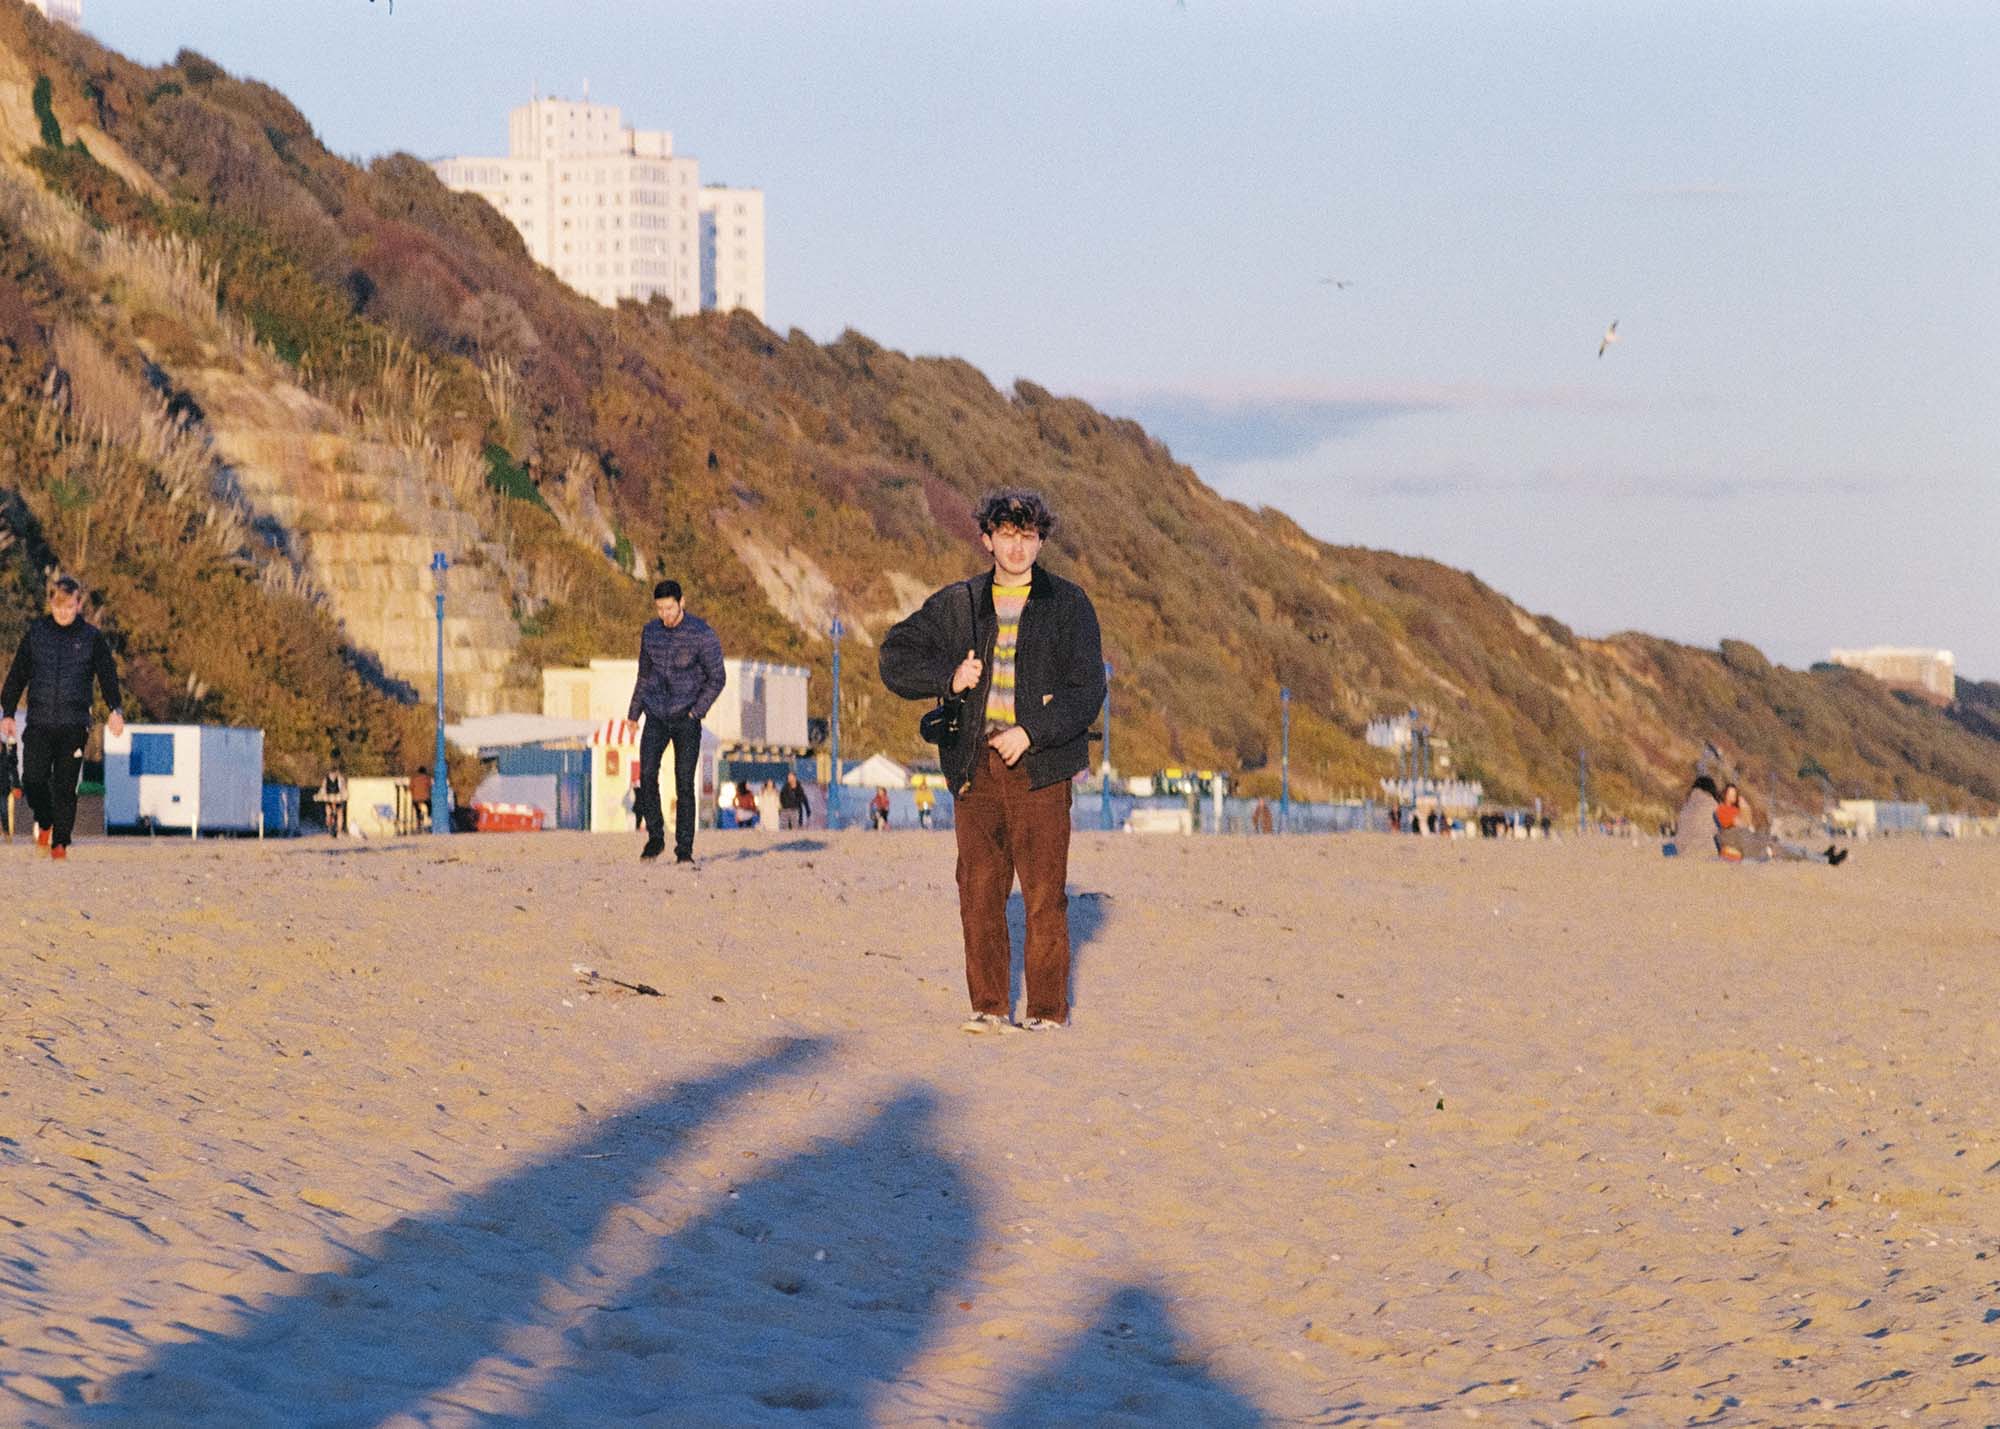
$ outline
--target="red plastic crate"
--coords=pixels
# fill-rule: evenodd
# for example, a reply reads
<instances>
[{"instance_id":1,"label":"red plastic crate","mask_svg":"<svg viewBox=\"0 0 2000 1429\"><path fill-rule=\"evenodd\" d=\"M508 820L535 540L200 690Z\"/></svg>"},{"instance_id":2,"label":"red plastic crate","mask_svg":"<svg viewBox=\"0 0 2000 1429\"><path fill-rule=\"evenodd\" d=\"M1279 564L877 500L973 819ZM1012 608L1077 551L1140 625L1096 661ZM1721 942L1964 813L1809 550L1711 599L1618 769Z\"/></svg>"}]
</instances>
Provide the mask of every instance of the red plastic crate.
<instances>
[{"instance_id":1,"label":"red plastic crate","mask_svg":"<svg viewBox=\"0 0 2000 1429\"><path fill-rule=\"evenodd\" d=\"M489 803L475 802L472 806L475 818L475 829L480 832L530 832L543 830L544 825L544 812L535 806L511 803Z\"/></svg>"}]
</instances>

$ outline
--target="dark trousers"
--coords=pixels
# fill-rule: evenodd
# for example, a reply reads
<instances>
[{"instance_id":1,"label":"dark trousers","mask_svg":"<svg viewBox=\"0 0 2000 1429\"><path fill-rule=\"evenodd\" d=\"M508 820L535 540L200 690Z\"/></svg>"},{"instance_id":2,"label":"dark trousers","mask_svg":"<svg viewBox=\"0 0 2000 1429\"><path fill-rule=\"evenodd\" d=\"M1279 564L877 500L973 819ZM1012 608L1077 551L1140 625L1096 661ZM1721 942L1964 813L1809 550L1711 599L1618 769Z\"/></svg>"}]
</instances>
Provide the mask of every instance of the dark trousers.
<instances>
[{"instance_id":1,"label":"dark trousers","mask_svg":"<svg viewBox=\"0 0 2000 1429\"><path fill-rule=\"evenodd\" d=\"M22 732L23 766L22 785L35 821L39 826L50 830L52 845L64 848L70 844L74 827L79 779L89 727L56 727L30 725Z\"/></svg>"},{"instance_id":2,"label":"dark trousers","mask_svg":"<svg viewBox=\"0 0 2000 1429\"><path fill-rule=\"evenodd\" d=\"M987 749L968 788L956 801L957 874L970 999L974 1012L1009 1013L1010 945L1005 906L1018 872L1025 906L1025 972L1027 1016L1067 1021L1070 954L1066 883L1071 824L1071 787L1068 780L1032 790L1025 760L1010 769L997 753Z\"/></svg>"},{"instance_id":3,"label":"dark trousers","mask_svg":"<svg viewBox=\"0 0 2000 1429\"><path fill-rule=\"evenodd\" d=\"M701 741L701 722L687 715L659 717L648 714L644 721L641 743L641 776L635 810L645 823L651 841L664 841L664 815L660 797L659 772L664 751L671 741L674 752L676 797L675 848L676 858L692 858L696 815L695 780Z\"/></svg>"}]
</instances>

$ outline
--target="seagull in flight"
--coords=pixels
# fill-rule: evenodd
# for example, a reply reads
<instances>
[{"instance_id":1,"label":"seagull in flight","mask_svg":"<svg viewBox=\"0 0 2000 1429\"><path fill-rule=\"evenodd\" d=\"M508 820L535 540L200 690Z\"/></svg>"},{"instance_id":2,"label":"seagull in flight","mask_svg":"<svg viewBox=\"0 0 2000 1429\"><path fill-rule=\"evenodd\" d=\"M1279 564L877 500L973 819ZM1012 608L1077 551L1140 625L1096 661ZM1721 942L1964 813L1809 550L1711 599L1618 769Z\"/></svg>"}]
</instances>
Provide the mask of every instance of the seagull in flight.
<instances>
[{"instance_id":1,"label":"seagull in flight","mask_svg":"<svg viewBox=\"0 0 2000 1429\"><path fill-rule=\"evenodd\" d=\"M1338 279L1331 277L1322 277L1319 281L1320 286L1333 286L1338 290L1344 290L1354 285L1352 280Z\"/></svg>"},{"instance_id":2,"label":"seagull in flight","mask_svg":"<svg viewBox=\"0 0 2000 1429\"><path fill-rule=\"evenodd\" d=\"M1618 341L1618 320L1613 320L1602 337L1597 355L1601 359L1608 347Z\"/></svg>"}]
</instances>

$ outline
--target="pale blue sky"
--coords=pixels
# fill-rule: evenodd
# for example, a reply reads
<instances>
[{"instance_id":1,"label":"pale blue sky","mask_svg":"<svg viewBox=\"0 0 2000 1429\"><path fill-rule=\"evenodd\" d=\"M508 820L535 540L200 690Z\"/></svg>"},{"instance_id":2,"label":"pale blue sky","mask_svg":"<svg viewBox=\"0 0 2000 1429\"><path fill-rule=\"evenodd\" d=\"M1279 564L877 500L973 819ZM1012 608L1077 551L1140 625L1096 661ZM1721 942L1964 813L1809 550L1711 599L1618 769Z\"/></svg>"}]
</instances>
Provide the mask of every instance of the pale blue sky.
<instances>
[{"instance_id":1,"label":"pale blue sky","mask_svg":"<svg viewBox=\"0 0 2000 1429\"><path fill-rule=\"evenodd\" d=\"M1317 535L1447 560L1588 634L1633 627L1705 645L1736 635L1797 666L1840 644L1942 644L1970 677L2000 679L2000 317L2000 4L1844 0L1433 4L1172 0L848 3L497 0L279 0L86 0L86 28L137 60L162 61L183 44L286 91L337 152L501 153L507 108L539 91L621 105L630 125L670 129L710 180L763 186L769 207L769 319L826 340L850 325L896 348L965 356L1003 384L1020 375L1142 419L1224 494L1286 510ZM1614 317L1623 340L1599 360L1598 337Z\"/></svg>"}]
</instances>

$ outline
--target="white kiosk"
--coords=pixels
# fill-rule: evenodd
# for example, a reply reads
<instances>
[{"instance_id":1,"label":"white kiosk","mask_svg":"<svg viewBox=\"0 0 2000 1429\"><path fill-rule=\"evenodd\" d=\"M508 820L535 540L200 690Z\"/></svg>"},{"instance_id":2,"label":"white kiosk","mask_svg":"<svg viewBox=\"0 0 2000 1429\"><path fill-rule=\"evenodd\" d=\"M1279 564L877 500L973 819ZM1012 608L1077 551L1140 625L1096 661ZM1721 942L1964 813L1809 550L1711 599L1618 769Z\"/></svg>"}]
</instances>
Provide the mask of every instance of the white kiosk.
<instances>
[{"instance_id":1,"label":"white kiosk","mask_svg":"<svg viewBox=\"0 0 2000 1429\"><path fill-rule=\"evenodd\" d=\"M108 833L141 831L256 834L262 832L263 730L215 726L128 724L121 735L104 734L105 825Z\"/></svg>"}]
</instances>

